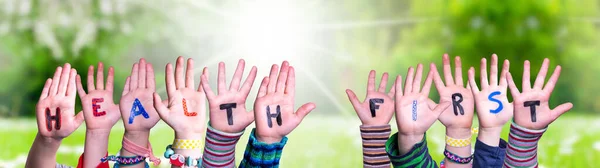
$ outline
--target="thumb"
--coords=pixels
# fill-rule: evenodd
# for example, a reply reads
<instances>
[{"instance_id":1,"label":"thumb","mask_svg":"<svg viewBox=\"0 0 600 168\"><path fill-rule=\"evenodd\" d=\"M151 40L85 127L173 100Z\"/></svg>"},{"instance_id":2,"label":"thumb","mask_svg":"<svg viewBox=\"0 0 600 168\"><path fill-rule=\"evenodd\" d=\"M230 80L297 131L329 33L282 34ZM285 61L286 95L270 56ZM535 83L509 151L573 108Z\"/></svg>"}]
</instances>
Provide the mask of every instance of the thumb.
<instances>
[{"instance_id":1,"label":"thumb","mask_svg":"<svg viewBox=\"0 0 600 168\"><path fill-rule=\"evenodd\" d=\"M74 120L75 124L75 128L78 128L84 121L84 115L83 111L81 111L76 115L75 116Z\"/></svg>"},{"instance_id":2,"label":"thumb","mask_svg":"<svg viewBox=\"0 0 600 168\"><path fill-rule=\"evenodd\" d=\"M572 110L573 104L571 102L567 102L567 103L562 104L558 106L551 110L551 114L555 121L560 115L561 115L570 110L571 108Z\"/></svg>"},{"instance_id":3,"label":"thumb","mask_svg":"<svg viewBox=\"0 0 600 168\"><path fill-rule=\"evenodd\" d=\"M437 105L432 111L436 116L439 116L441 113L442 112L448 108L451 104L449 101L445 101L443 102L439 102L441 103Z\"/></svg>"},{"instance_id":4,"label":"thumb","mask_svg":"<svg viewBox=\"0 0 600 168\"><path fill-rule=\"evenodd\" d=\"M161 118L166 120L166 119L168 115L169 110L162 101L159 94L155 92L153 95L154 101L154 106L158 113Z\"/></svg>"},{"instance_id":5,"label":"thumb","mask_svg":"<svg viewBox=\"0 0 600 168\"><path fill-rule=\"evenodd\" d=\"M307 103L301 106L296 112L296 116L300 121L309 113L315 108L316 108L316 106L315 104L311 102L312 103Z\"/></svg>"}]
</instances>

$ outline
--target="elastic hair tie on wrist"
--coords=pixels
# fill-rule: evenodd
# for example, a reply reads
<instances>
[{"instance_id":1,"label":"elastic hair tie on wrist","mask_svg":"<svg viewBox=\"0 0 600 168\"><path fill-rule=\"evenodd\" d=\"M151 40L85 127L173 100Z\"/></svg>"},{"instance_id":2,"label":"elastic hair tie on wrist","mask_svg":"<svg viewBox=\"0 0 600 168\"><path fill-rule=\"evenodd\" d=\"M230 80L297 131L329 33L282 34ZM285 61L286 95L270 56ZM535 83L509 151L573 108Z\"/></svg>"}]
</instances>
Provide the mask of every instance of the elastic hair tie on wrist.
<instances>
[{"instance_id":1,"label":"elastic hair tie on wrist","mask_svg":"<svg viewBox=\"0 0 600 168\"><path fill-rule=\"evenodd\" d=\"M457 155L453 153L452 153L446 149L445 149L443 153L444 153L445 158L446 158L451 161L455 163L462 164L467 164L471 162L473 158L473 155L471 155L468 157L464 158Z\"/></svg>"}]
</instances>

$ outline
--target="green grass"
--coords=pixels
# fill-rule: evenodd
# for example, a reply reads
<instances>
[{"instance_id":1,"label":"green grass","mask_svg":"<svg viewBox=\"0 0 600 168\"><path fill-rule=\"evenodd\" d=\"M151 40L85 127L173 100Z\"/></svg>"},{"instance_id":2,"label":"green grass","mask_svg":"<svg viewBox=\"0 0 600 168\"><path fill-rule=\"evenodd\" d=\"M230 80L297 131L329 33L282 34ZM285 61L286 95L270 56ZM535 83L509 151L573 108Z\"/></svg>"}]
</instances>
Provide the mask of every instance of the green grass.
<instances>
[{"instance_id":1,"label":"green grass","mask_svg":"<svg viewBox=\"0 0 600 168\"><path fill-rule=\"evenodd\" d=\"M361 144L359 129L360 121L355 118L348 118L329 116L315 116L308 117L289 137L289 141L284 150L281 162L281 167L362 167ZM565 115L551 125L540 141L539 150L539 159L541 167L594 167L594 161L600 158L600 117L594 116ZM0 120L0 137L0 167L22 167L37 131L36 121L30 119L20 119L16 120ZM58 154L58 162L72 166L76 165L78 156L83 150L85 129L83 127L64 140ZM165 146L171 143L173 139L173 132L168 126L161 122L152 130L151 139L156 155L161 157ZM437 162L442 159L444 128L438 121L427 133L430 153ZM118 123L111 134L109 145L109 153L114 154L120 149L123 131L122 123ZM237 146L236 163L240 163L251 128L248 128ZM503 138L506 140L508 124L503 133ZM394 131L396 126L392 121ZM168 164L162 164L164 168Z\"/></svg>"}]
</instances>

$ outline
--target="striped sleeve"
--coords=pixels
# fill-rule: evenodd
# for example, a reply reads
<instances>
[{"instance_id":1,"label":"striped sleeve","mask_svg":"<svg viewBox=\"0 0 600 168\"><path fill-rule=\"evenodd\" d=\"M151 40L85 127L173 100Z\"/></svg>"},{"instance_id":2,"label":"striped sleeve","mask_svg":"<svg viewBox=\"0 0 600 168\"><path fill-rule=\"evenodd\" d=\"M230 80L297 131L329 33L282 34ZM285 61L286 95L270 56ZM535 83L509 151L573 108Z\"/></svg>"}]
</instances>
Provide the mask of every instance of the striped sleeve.
<instances>
[{"instance_id":1,"label":"striped sleeve","mask_svg":"<svg viewBox=\"0 0 600 168\"><path fill-rule=\"evenodd\" d=\"M244 153L244 158L238 167L243 168L261 168L268 167L270 168L275 167L275 168L279 167L279 163L281 156L283 148L287 142L287 137L283 137L283 138L280 142L271 144L267 144L263 142L258 141L255 136L255 129L253 129L248 142L246 149Z\"/></svg>"},{"instance_id":2,"label":"striped sleeve","mask_svg":"<svg viewBox=\"0 0 600 168\"><path fill-rule=\"evenodd\" d=\"M546 130L546 128L539 130L533 130L522 127L513 122L510 129L509 136L508 147L506 152L506 156L504 164L504 167L538 167L537 152L537 148L538 142L541 137Z\"/></svg>"},{"instance_id":3,"label":"striped sleeve","mask_svg":"<svg viewBox=\"0 0 600 168\"><path fill-rule=\"evenodd\" d=\"M398 132L389 138L386 143L386 151L389 157L394 168L437 168L436 162L430 156L428 151L426 137L424 137L422 141L414 145L409 152L403 155L399 155L398 140Z\"/></svg>"},{"instance_id":4,"label":"striped sleeve","mask_svg":"<svg viewBox=\"0 0 600 168\"><path fill-rule=\"evenodd\" d=\"M386 142L389 137L391 130L389 123L388 125L372 126L367 126L361 125L360 129L362 141L363 153L363 167L368 168L390 168L390 160L386 152L385 148Z\"/></svg>"},{"instance_id":5,"label":"striped sleeve","mask_svg":"<svg viewBox=\"0 0 600 168\"><path fill-rule=\"evenodd\" d=\"M206 168L219 167L235 167L235 146L238 141L244 132L243 131L236 133L228 133L217 130L209 125L208 126L205 141L205 146L203 155L202 166Z\"/></svg>"}]
</instances>

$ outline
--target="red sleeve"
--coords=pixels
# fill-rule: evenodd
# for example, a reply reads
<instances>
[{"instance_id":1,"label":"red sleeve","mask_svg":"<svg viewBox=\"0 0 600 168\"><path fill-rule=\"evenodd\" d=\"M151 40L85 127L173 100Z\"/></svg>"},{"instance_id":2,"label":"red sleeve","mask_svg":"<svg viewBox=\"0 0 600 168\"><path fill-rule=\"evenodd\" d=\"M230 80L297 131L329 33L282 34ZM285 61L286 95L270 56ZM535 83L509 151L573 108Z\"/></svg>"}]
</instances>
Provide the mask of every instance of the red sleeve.
<instances>
[{"instance_id":1,"label":"red sleeve","mask_svg":"<svg viewBox=\"0 0 600 168\"><path fill-rule=\"evenodd\" d=\"M79 158L77 168L83 168L84 162L84 153L82 153L82 154ZM99 168L110 168L108 162L102 162L96 167ZM105 157L108 156L108 151L105 156Z\"/></svg>"}]
</instances>

